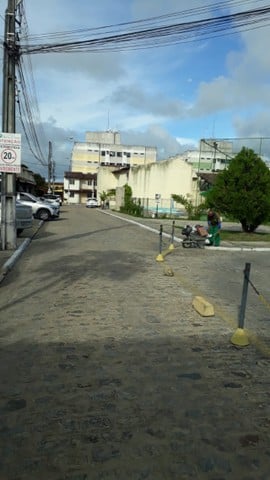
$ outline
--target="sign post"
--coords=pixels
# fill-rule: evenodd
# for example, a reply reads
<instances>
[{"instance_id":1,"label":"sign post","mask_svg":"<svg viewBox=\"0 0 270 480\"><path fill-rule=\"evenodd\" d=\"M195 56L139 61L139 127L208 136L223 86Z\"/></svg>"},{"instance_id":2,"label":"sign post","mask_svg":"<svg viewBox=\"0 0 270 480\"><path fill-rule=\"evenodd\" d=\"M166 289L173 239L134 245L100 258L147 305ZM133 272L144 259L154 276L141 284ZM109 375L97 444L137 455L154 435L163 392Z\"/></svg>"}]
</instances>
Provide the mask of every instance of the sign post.
<instances>
[{"instance_id":1,"label":"sign post","mask_svg":"<svg viewBox=\"0 0 270 480\"><path fill-rule=\"evenodd\" d=\"M155 217L158 218L158 206L161 198L161 194L156 193L155 195L156 207L156 212Z\"/></svg>"}]
</instances>

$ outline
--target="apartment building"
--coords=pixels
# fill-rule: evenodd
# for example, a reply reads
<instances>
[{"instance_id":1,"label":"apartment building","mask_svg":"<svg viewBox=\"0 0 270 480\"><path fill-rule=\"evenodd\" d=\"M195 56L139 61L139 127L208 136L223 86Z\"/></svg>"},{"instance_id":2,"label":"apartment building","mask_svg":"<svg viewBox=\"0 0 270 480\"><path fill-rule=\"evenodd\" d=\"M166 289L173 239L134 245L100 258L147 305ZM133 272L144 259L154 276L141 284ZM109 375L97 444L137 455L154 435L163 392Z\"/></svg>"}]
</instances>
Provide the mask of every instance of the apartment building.
<instances>
[{"instance_id":1,"label":"apartment building","mask_svg":"<svg viewBox=\"0 0 270 480\"><path fill-rule=\"evenodd\" d=\"M77 204L86 203L87 198L98 198L97 191L97 174L93 173L71 172L69 171L64 173L64 202L68 204Z\"/></svg>"},{"instance_id":2,"label":"apartment building","mask_svg":"<svg viewBox=\"0 0 270 480\"><path fill-rule=\"evenodd\" d=\"M182 154L179 155L179 158L192 165L193 169L198 172L201 171L209 172L220 171L227 167L231 159L234 155L233 150L233 142L224 140L206 139L201 139L199 145L199 150L188 150Z\"/></svg>"},{"instance_id":3,"label":"apartment building","mask_svg":"<svg viewBox=\"0 0 270 480\"><path fill-rule=\"evenodd\" d=\"M71 167L71 172L93 173L97 173L99 166L118 167L146 165L150 163L156 162L157 151L156 147L125 145L121 144L121 141L119 132L108 131L106 132L86 132L86 142L75 142L72 150Z\"/></svg>"},{"instance_id":4,"label":"apartment building","mask_svg":"<svg viewBox=\"0 0 270 480\"><path fill-rule=\"evenodd\" d=\"M98 198L97 185L97 176L101 167L105 167L111 171L121 168L129 168L139 166L144 166L156 162L157 152L156 147L125 145L121 143L120 133L111 130L102 132L86 132L85 138L85 142L75 142L73 146L70 165L70 172L65 172L64 179L64 200L68 203L85 203L88 197Z\"/></svg>"}]
</instances>

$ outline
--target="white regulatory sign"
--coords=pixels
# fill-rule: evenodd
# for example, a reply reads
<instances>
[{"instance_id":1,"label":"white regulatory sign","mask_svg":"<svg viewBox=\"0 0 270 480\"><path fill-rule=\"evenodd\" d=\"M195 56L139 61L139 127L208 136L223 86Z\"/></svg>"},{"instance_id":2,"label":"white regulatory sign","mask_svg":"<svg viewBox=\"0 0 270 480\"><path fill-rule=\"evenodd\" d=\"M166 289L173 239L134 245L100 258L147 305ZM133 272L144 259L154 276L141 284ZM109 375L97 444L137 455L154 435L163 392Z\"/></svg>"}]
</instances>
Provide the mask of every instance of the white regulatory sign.
<instances>
[{"instance_id":1,"label":"white regulatory sign","mask_svg":"<svg viewBox=\"0 0 270 480\"><path fill-rule=\"evenodd\" d=\"M0 172L9 173L21 173L21 134L9 133L0 133Z\"/></svg>"}]
</instances>

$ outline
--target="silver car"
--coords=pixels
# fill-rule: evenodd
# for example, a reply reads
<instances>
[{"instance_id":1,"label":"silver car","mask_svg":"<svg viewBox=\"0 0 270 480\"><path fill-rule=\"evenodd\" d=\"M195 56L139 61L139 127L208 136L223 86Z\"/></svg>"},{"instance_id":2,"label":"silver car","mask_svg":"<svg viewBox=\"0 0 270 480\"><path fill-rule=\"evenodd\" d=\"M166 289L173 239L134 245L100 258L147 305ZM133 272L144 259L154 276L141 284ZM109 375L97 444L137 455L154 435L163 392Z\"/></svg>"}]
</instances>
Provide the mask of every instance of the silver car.
<instances>
[{"instance_id":1,"label":"silver car","mask_svg":"<svg viewBox=\"0 0 270 480\"><path fill-rule=\"evenodd\" d=\"M40 198L33 195L27 192L17 192L17 198L22 204L31 206L33 215L35 218L46 221L50 219L59 218L59 212L60 208L59 204L55 203L55 205L51 203L44 201L40 200Z\"/></svg>"}]
</instances>

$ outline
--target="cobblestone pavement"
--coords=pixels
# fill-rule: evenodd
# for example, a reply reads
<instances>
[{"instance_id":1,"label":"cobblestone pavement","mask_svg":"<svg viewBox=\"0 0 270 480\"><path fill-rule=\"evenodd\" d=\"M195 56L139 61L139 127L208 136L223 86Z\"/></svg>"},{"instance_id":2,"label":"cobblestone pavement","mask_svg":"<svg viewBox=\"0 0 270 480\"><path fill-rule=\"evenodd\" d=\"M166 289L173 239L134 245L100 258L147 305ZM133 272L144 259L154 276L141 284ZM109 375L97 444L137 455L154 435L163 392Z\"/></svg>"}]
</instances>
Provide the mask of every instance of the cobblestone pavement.
<instances>
[{"instance_id":1,"label":"cobblestone pavement","mask_svg":"<svg viewBox=\"0 0 270 480\"><path fill-rule=\"evenodd\" d=\"M0 334L1 338L0 431L0 480L121 480L132 479L268 480L270 451L269 359L252 345L244 349L236 349L230 342L233 327L223 319L222 312L210 318L201 318L191 307L194 290L212 294L232 318L236 308L232 301L234 290L240 290L244 257L231 257L232 253L177 249L162 263L156 262L158 235L99 211L76 207L64 207L59 221L45 223L19 261L0 286ZM261 286L269 268L269 259L253 256L254 270L262 273ZM231 286L224 284L230 275L231 264L235 265L235 277Z\"/></svg>"}]
</instances>

